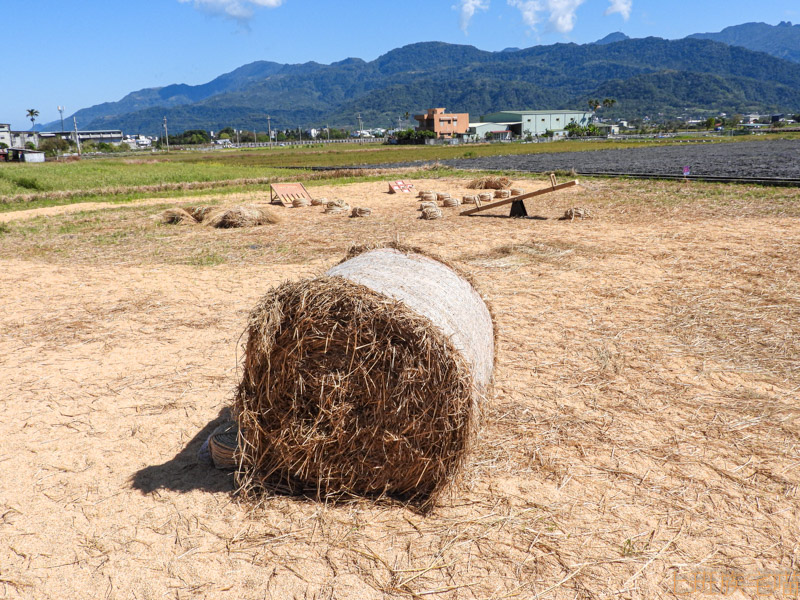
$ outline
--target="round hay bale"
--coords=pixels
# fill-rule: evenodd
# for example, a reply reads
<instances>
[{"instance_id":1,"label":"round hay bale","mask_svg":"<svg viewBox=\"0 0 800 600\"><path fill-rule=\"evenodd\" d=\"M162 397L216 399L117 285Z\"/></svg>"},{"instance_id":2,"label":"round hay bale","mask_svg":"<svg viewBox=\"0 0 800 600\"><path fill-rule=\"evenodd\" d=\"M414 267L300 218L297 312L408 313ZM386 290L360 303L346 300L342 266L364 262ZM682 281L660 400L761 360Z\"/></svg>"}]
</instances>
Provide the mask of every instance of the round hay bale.
<instances>
[{"instance_id":1,"label":"round hay bale","mask_svg":"<svg viewBox=\"0 0 800 600\"><path fill-rule=\"evenodd\" d=\"M427 202L422 202L419 206L418 210L422 211L428 208L437 208L437 206L436 202L431 202L425 201Z\"/></svg>"},{"instance_id":2,"label":"round hay bale","mask_svg":"<svg viewBox=\"0 0 800 600\"><path fill-rule=\"evenodd\" d=\"M426 207L422 209L421 216L420 218L426 220L434 220L442 218L443 214L440 208L436 206Z\"/></svg>"},{"instance_id":3,"label":"round hay bale","mask_svg":"<svg viewBox=\"0 0 800 600\"><path fill-rule=\"evenodd\" d=\"M236 478L243 493L273 489L309 494L319 499L390 495L427 510L458 474L476 433L482 401L491 383L494 361L494 330L490 311L469 281L447 265L408 249L383 248L365 251L332 268L322 277L283 284L267 294L250 314L242 380L236 394L234 412L240 430L241 468Z\"/></svg>"},{"instance_id":4,"label":"round hay bale","mask_svg":"<svg viewBox=\"0 0 800 600\"><path fill-rule=\"evenodd\" d=\"M477 204L478 199L478 195L463 195L462 200L463 204Z\"/></svg>"},{"instance_id":5,"label":"round hay bale","mask_svg":"<svg viewBox=\"0 0 800 600\"><path fill-rule=\"evenodd\" d=\"M489 192L479 193L479 200L482 202L490 202L493 198L493 193Z\"/></svg>"},{"instance_id":6,"label":"round hay bale","mask_svg":"<svg viewBox=\"0 0 800 600\"><path fill-rule=\"evenodd\" d=\"M199 222L186 210L182 208L170 208L161 213L160 217L160 221L165 224L178 225L193 225Z\"/></svg>"},{"instance_id":7,"label":"round hay bale","mask_svg":"<svg viewBox=\"0 0 800 600\"><path fill-rule=\"evenodd\" d=\"M582 207L574 207L566 210L565 214L558 220L590 219L594 217L591 212L588 208Z\"/></svg>"},{"instance_id":8,"label":"round hay bale","mask_svg":"<svg viewBox=\"0 0 800 600\"><path fill-rule=\"evenodd\" d=\"M436 193L435 191L431 190L420 190L418 194L418 198L422 199L426 195L431 194L435 195Z\"/></svg>"},{"instance_id":9,"label":"round hay bale","mask_svg":"<svg viewBox=\"0 0 800 600\"><path fill-rule=\"evenodd\" d=\"M443 202L443 206L446 207L456 207L460 206L461 202L457 197L447 197Z\"/></svg>"},{"instance_id":10,"label":"round hay bale","mask_svg":"<svg viewBox=\"0 0 800 600\"><path fill-rule=\"evenodd\" d=\"M255 206L241 206L235 207L219 209L208 214L203 224L216 228L233 228L250 227L277 223L281 220L273 213L269 209Z\"/></svg>"},{"instance_id":11,"label":"round hay bale","mask_svg":"<svg viewBox=\"0 0 800 600\"><path fill-rule=\"evenodd\" d=\"M434 202L438 199L438 195L437 193L432 191L428 191L420 195L420 200L425 201L434 201Z\"/></svg>"},{"instance_id":12,"label":"round hay bale","mask_svg":"<svg viewBox=\"0 0 800 600\"><path fill-rule=\"evenodd\" d=\"M338 199L333 201L328 202L324 211L325 214L341 214L350 212L350 206L343 200Z\"/></svg>"},{"instance_id":13,"label":"round hay bale","mask_svg":"<svg viewBox=\"0 0 800 600\"><path fill-rule=\"evenodd\" d=\"M364 207L353 207L350 217L352 218L361 217L366 217L371 215L371 209Z\"/></svg>"},{"instance_id":14,"label":"round hay bale","mask_svg":"<svg viewBox=\"0 0 800 600\"><path fill-rule=\"evenodd\" d=\"M494 197L500 199L506 199L512 196L510 190L504 189L499 189L494 192Z\"/></svg>"},{"instance_id":15,"label":"round hay bale","mask_svg":"<svg viewBox=\"0 0 800 600\"><path fill-rule=\"evenodd\" d=\"M525 190L520 188L511 188L511 196L517 196L525 194Z\"/></svg>"},{"instance_id":16,"label":"round hay bale","mask_svg":"<svg viewBox=\"0 0 800 600\"><path fill-rule=\"evenodd\" d=\"M316 206L323 206L327 204L329 199L325 198L312 198L311 203L311 205Z\"/></svg>"},{"instance_id":17,"label":"round hay bale","mask_svg":"<svg viewBox=\"0 0 800 600\"><path fill-rule=\"evenodd\" d=\"M311 201L310 201L306 198L296 198L292 200L292 205L295 209L296 208L306 207L311 205Z\"/></svg>"},{"instance_id":18,"label":"round hay bale","mask_svg":"<svg viewBox=\"0 0 800 600\"><path fill-rule=\"evenodd\" d=\"M437 200L442 201L443 201L450 198L451 196L449 193L445 192L441 192L437 194Z\"/></svg>"}]
</instances>

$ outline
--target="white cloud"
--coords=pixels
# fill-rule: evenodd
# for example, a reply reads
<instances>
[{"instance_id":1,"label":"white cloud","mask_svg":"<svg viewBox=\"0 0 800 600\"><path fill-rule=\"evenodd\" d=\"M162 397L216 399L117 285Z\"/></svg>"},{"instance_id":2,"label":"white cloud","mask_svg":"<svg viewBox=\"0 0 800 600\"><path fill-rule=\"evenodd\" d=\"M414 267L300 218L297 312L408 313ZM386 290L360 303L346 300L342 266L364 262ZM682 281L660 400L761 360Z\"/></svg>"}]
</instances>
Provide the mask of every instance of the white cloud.
<instances>
[{"instance_id":1,"label":"white cloud","mask_svg":"<svg viewBox=\"0 0 800 600\"><path fill-rule=\"evenodd\" d=\"M258 7L271 8L275 8L281 6L284 0L178 0L182 3L191 3L197 8L211 13L222 14L238 20L247 20L253 16L254 8Z\"/></svg>"},{"instance_id":2,"label":"white cloud","mask_svg":"<svg viewBox=\"0 0 800 600\"><path fill-rule=\"evenodd\" d=\"M472 18L478 10L488 10L489 6L489 0L460 0L460 7L453 7L460 10L460 27L466 34L470 22Z\"/></svg>"},{"instance_id":3,"label":"white cloud","mask_svg":"<svg viewBox=\"0 0 800 600\"><path fill-rule=\"evenodd\" d=\"M533 30L541 22L544 13L554 30L565 34L570 32L574 29L577 17L577 10L587 0L507 0L508 4L520 11L523 22ZM610 5L605 14L619 13L627 20L630 15L633 0L610 0Z\"/></svg>"},{"instance_id":4,"label":"white cloud","mask_svg":"<svg viewBox=\"0 0 800 600\"><path fill-rule=\"evenodd\" d=\"M610 0L609 8L605 11L605 15L610 15L618 12L625 20L628 20L630 16L632 8L632 0Z\"/></svg>"}]
</instances>

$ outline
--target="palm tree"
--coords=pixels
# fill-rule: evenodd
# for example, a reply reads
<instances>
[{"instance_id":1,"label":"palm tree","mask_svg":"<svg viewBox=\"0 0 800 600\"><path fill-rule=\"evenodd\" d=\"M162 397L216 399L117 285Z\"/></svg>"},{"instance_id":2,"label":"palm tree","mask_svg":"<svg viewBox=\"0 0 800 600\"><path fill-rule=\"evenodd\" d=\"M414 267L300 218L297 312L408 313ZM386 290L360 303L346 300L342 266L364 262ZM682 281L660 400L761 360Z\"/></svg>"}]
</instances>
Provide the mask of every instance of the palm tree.
<instances>
[{"instance_id":1,"label":"palm tree","mask_svg":"<svg viewBox=\"0 0 800 600\"><path fill-rule=\"evenodd\" d=\"M27 112L26 116L32 121L32 131L35 125L35 120L39 115L40 114L38 110L34 109L28 109Z\"/></svg>"},{"instance_id":2,"label":"palm tree","mask_svg":"<svg viewBox=\"0 0 800 600\"><path fill-rule=\"evenodd\" d=\"M588 101L589 106L591 110L595 111L601 106L601 102L600 101L595 99L592 99Z\"/></svg>"},{"instance_id":3,"label":"palm tree","mask_svg":"<svg viewBox=\"0 0 800 600\"><path fill-rule=\"evenodd\" d=\"M604 108L609 108L613 107L614 104L616 104L616 100L608 98L605 98L602 103Z\"/></svg>"}]
</instances>

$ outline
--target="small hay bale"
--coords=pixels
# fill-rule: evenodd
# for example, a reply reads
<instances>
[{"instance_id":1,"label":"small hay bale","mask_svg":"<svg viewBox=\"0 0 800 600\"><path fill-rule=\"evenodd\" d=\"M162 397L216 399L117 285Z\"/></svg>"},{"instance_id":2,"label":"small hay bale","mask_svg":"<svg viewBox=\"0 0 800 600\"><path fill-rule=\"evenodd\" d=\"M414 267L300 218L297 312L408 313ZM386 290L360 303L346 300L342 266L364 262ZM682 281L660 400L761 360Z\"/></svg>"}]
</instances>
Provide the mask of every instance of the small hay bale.
<instances>
[{"instance_id":1,"label":"small hay bale","mask_svg":"<svg viewBox=\"0 0 800 600\"><path fill-rule=\"evenodd\" d=\"M421 217L419 218L426 220L434 220L442 218L443 214L441 210L438 206L429 207L422 208Z\"/></svg>"},{"instance_id":2,"label":"small hay bale","mask_svg":"<svg viewBox=\"0 0 800 600\"><path fill-rule=\"evenodd\" d=\"M441 193L437 193L437 200L439 201L443 201L450 198L451 196L449 193L445 192L439 192Z\"/></svg>"},{"instance_id":3,"label":"small hay bale","mask_svg":"<svg viewBox=\"0 0 800 600\"><path fill-rule=\"evenodd\" d=\"M324 211L325 214L341 214L350 212L350 206L343 200L338 199L333 201L328 202Z\"/></svg>"},{"instance_id":4,"label":"small hay bale","mask_svg":"<svg viewBox=\"0 0 800 600\"><path fill-rule=\"evenodd\" d=\"M564 220L585 219L590 219L594 217L591 212L588 208L582 207L574 207L566 210L563 216L558 220Z\"/></svg>"},{"instance_id":5,"label":"small hay bale","mask_svg":"<svg viewBox=\"0 0 800 600\"><path fill-rule=\"evenodd\" d=\"M478 195L480 202L491 202L493 198L493 193L489 192L485 192Z\"/></svg>"},{"instance_id":6,"label":"small hay bale","mask_svg":"<svg viewBox=\"0 0 800 600\"><path fill-rule=\"evenodd\" d=\"M508 177L490 176L485 176L474 180L467 184L467 189L504 189L510 187L511 181Z\"/></svg>"},{"instance_id":7,"label":"small hay bale","mask_svg":"<svg viewBox=\"0 0 800 600\"><path fill-rule=\"evenodd\" d=\"M511 197L511 193L510 190L504 189L499 189L494 192L494 197L498 199L506 199Z\"/></svg>"},{"instance_id":8,"label":"small hay bale","mask_svg":"<svg viewBox=\"0 0 800 600\"><path fill-rule=\"evenodd\" d=\"M371 209L364 207L354 207L350 215L351 218L366 217L371 215Z\"/></svg>"},{"instance_id":9,"label":"small hay bale","mask_svg":"<svg viewBox=\"0 0 800 600\"><path fill-rule=\"evenodd\" d=\"M273 213L269 209L255 206L238 206L240 207L223 208L209 213L203 223L205 225L216 228L234 228L251 227L277 223L281 220Z\"/></svg>"},{"instance_id":10,"label":"small hay bale","mask_svg":"<svg viewBox=\"0 0 800 600\"><path fill-rule=\"evenodd\" d=\"M165 224L176 225L193 225L198 223L197 219L194 218L190 212L182 208L170 208L161 213L160 217L160 221Z\"/></svg>"},{"instance_id":11,"label":"small hay bale","mask_svg":"<svg viewBox=\"0 0 800 600\"><path fill-rule=\"evenodd\" d=\"M437 208L437 206L436 202L432 202L426 201L427 202L422 202L419 206L418 210L422 211L426 209L427 208Z\"/></svg>"},{"instance_id":12,"label":"small hay bale","mask_svg":"<svg viewBox=\"0 0 800 600\"><path fill-rule=\"evenodd\" d=\"M520 188L511 188L511 196L517 196L525 194L525 190Z\"/></svg>"},{"instance_id":13,"label":"small hay bale","mask_svg":"<svg viewBox=\"0 0 800 600\"><path fill-rule=\"evenodd\" d=\"M418 198L422 199L424 195L429 194L436 194L436 192L432 190L420 190L418 194Z\"/></svg>"},{"instance_id":14,"label":"small hay bale","mask_svg":"<svg viewBox=\"0 0 800 600\"><path fill-rule=\"evenodd\" d=\"M424 192L424 193L420 195L420 200L423 201L436 201L438 198L438 194L435 192L432 191L428 192Z\"/></svg>"},{"instance_id":15,"label":"small hay bale","mask_svg":"<svg viewBox=\"0 0 800 600\"><path fill-rule=\"evenodd\" d=\"M456 197L449 197L445 199L444 198L443 205L445 207L457 207L461 205L461 201Z\"/></svg>"},{"instance_id":16,"label":"small hay bale","mask_svg":"<svg viewBox=\"0 0 800 600\"><path fill-rule=\"evenodd\" d=\"M479 199L477 195L463 195L462 200L463 204L477 204L478 199Z\"/></svg>"},{"instance_id":17,"label":"small hay bale","mask_svg":"<svg viewBox=\"0 0 800 600\"><path fill-rule=\"evenodd\" d=\"M325 198L312 198L311 203L312 206L323 206L327 204L329 199Z\"/></svg>"},{"instance_id":18,"label":"small hay bale","mask_svg":"<svg viewBox=\"0 0 800 600\"><path fill-rule=\"evenodd\" d=\"M306 207L311 205L311 201L310 201L306 198L296 198L292 200L292 205L295 209L296 208Z\"/></svg>"},{"instance_id":19,"label":"small hay bale","mask_svg":"<svg viewBox=\"0 0 800 600\"><path fill-rule=\"evenodd\" d=\"M414 250L397 248L366 249L317 278L285 283L269 292L251 312L241 381L235 397L234 414L239 427L240 469L236 478L241 492L248 494L277 489L332 501L355 495L373 497L389 495L426 510L458 475L476 435L482 403L491 384L494 361L494 329L490 310L468 280L450 267Z\"/></svg>"}]
</instances>

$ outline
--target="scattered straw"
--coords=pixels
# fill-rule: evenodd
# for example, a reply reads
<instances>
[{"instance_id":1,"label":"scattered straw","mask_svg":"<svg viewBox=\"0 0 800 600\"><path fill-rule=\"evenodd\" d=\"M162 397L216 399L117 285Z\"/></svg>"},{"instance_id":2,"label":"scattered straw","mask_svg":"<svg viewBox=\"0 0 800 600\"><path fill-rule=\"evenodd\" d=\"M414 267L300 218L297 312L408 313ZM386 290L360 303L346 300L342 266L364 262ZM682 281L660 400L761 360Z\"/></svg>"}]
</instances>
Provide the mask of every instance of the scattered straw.
<instances>
[{"instance_id":1,"label":"scattered straw","mask_svg":"<svg viewBox=\"0 0 800 600\"><path fill-rule=\"evenodd\" d=\"M508 177L490 176L484 176L467 183L467 188L472 189L504 189L510 187L511 181Z\"/></svg>"},{"instance_id":2,"label":"scattered straw","mask_svg":"<svg viewBox=\"0 0 800 600\"><path fill-rule=\"evenodd\" d=\"M161 213L160 217L160 221L165 224L178 225L193 225L199 222L186 210L182 208L170 208Z\"/></svg>"},{"instance_id":3,"label":"scattered straw","mask_svg":"<svg viewBox=\"0 0 800 600\"><path fill-rule=\"evenodd\" d=\"M324 211L325 214L342 214L350 212L350 206L343 200L338 199L328 202Z\"/></svg>"},{"instance_id":4,"label":"scattered straw","mask_svg":"<svg viewBox=\"0 0 800 600\"><path fill-rule=\"evenodd\" d=\"M371 209L364 207L353 207L350 217L352 218L361 217L366 217L371 215Z\"/></svg>"},{"instance_id":5,"label":"scattered straw","mask_svg":"<svg viewBox=\"0 0 800 600\"><path fill-rule=\"evenodd\" d=\"M240 206L238 207L224 208L211 212L204 221L203 224L216 228L232 228L251 227L278 223L280 220L277 215L266 208L251 206Z\"/></svg>"}]
</instances>

